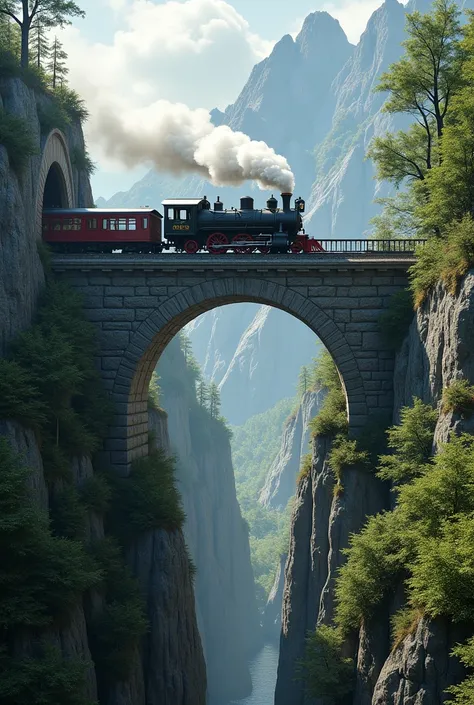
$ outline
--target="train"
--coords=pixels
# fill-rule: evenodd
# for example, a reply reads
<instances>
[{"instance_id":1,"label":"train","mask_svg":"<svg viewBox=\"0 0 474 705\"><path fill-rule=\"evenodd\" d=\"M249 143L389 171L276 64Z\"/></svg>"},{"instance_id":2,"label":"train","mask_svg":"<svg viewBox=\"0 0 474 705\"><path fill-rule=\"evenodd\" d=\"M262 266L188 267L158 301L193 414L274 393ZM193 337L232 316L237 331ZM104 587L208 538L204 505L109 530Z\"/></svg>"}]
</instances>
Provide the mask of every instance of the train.
<instances>
[{"instance_id":1,"label":"train","mask_svg":"<svg viewBox=\"0 0 474 705\"><path fill-rule=\"evenodd\" d=\"M283 193L281 207L273 195L267 200L265 209L255 209L253 197L247 196L240 199L240 208L225 209L219 196L212 207L207 198L183 198L167 199L162 202L164 214L152 208L124 209L79 208L75 209L48 208L43 211L42 229L43 239L54 251L68 253L109 253L114 252L148 254L161 252L168 249L189 254L205 252L215 255L224 254L230 251L239 254L262 253L302 253L321 252L323 248L319 242L305 233L302 215L305 209L305 201L299 196L291 208L292 194Z\"/></svg>"}]
</instances>

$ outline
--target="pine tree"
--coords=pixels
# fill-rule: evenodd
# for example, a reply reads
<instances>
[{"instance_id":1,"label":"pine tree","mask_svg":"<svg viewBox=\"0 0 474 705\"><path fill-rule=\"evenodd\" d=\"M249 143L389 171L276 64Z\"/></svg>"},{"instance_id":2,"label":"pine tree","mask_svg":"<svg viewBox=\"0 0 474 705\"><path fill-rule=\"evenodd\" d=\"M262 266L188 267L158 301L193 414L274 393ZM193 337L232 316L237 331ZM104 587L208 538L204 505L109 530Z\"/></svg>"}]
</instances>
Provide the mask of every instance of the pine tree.
<instances>
[{"instance_id":1,"label":"pine tree","mask_svg":"<svg viewBox=\"0 0 474 705\"><path fill-rule=\"evenodd\" d=\"M202 378L198 382L196 388L196 395L199 405L203 408L207 408L209 400L209 390L207 385Z\"/></svg>"},{"instance_id":2,"label":"pine tree","mask_svg":"<svg viewBox=\"0 0 474 705\"><path fill-rule=\"evenodd\" d=\"M179 335L180 341L180 346L185 358L187 364L189 359L192 354L192 345L190 340L188 336L182 331Z\"/></svg>"},{"instance_id":3,"label":"pine tree","mask_svg":"<svg viewBox=\"0 0 474 705\"><path fill-rule=\"evenodd\" d=\"M30 53L32 62L36 64L37 68L40 69L44 67L46 62L51 56L51 49L46 32L40 21L37 21L34 26L32 26L30 35L32 39L30 45Z\"/></svg>"},{"instance_id":4,"label":"pine tree","mask_svg":"<svg viewBox=\"0 0 474 705\"><path fill-rule=\"evenodd\" d=\"M0 0L0 14L13 20L21 30L21 68L27 68L29 61L29 48L31 27L38 21L45 28L62 27L71 23L70 18L75 17L82 17L86 15L73 0Z\"/></svg>"},{"instance_id":5,"label":"pine tree","mask_svg":"<svg viewBox=\"0 0 474 705\"><path fill-rule=\"evenodd\" d=\"M310 370L308 366L303 366L300 371L299 375L297 391L299 396L302 397L309 389L311 385L311 374Z\"/></svg>"},{"instance_id":6,"label":"pine tree","mask_svg":"<svg viewBox=\"0 0 474 705\"><path fill-rule=\"evenodd\" d=\"M220 413L221 402L219 389L216 383L211 382L209 389L209 411L212 419L217 419Z\"/></svg>"},{"instance_id":7,"label":"pine tree","mask_svg":"<svg viewBox=\"0 0 474 705\"><path fill-rule=\"evenodd\" d=\"M58 87L62 87L66 76L70 72L66 66L66 61L68 57L67 53L63 49L62 43L55 37L53 45L51 49L50 61L47 66L52 78L52 86L53 90Z\"/></svg>"}]
</instances>

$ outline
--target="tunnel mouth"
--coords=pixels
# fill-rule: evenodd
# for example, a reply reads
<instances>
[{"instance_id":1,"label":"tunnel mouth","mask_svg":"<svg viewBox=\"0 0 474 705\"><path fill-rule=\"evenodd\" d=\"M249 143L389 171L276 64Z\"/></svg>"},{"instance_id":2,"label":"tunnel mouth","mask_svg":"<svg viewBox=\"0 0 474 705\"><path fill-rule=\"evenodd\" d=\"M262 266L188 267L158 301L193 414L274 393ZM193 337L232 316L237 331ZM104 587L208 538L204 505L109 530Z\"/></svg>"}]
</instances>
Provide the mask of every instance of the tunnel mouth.
<instances>
[{"instance_id":1,"label":"tunnel mouth","mask_svg":"<svg viewBox=\"0 0 474 705\"><path fill-rule=\"evenodd\" d=\"M51 165L45 183L43 198L43 209L60 208L68 208L68 203L65 180L60 165L56 162Z\"/></svg>"}]
</instances>

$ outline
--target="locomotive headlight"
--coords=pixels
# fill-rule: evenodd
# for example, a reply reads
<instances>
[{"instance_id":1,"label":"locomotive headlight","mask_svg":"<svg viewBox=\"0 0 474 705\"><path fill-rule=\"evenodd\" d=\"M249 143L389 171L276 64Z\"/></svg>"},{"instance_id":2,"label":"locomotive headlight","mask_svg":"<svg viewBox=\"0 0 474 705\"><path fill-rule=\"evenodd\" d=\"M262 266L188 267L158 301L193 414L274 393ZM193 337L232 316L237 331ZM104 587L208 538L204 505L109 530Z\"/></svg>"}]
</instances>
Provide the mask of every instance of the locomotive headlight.
<instances>
[{"instance_id":1,"label":"locomotive headlight","mask_svg":"<svg viewBox=\"0 0 474 705\"><path fill-rule=\"evenodd\" d=\"M305 210L305 202L302 198L298 198L295 202L295 210L301 213L303 213Z\"/></svg>"}]
</instances>

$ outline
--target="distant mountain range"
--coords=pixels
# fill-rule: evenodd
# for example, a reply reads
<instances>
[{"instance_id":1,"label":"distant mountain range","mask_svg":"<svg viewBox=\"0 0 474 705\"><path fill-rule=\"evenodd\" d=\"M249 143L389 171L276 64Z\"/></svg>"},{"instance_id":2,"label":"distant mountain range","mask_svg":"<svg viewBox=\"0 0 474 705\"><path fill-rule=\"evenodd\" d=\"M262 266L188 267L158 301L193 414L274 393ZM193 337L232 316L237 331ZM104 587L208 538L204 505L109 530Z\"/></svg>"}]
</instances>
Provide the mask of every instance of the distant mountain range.
<instances>
[{"instance_id":1,"label":"distant mountain range","mask_svg":"<svg viewBox=\"0 0 474 705\"><path fill-rule=\"evenodd\" d=\"M268 144L287 157L296 175L296 192L307 200L306 226L309 232L323 238L361 238L370 228L370 220L379 210L373 199L388 194L388 187L375 181L373 164L364 157L372 137L403 125L403 121L381 112L385 95L373 92L381 73L401 56L406 10L428 11L431 4L428 0L411 0L406 7L395 0L386 0L372 15L356 47L350 44L338 21L325 12L314 12L307 17L296 39L287 34L276 44L270 56L255 66L236 101L223 112L214 109L212 116L215 125L226 124ZM242 188L216 188L198 176L174 177L150 171L128 191L117 193L110 200L98 199L97 204L103 206L131 206L150 205L159 207L165 197L206 195L212 202L218 194L227 206L237 205L239 196L250 191L260 206L269 195L246 183Z\"/></svg>"}]
</instances>

